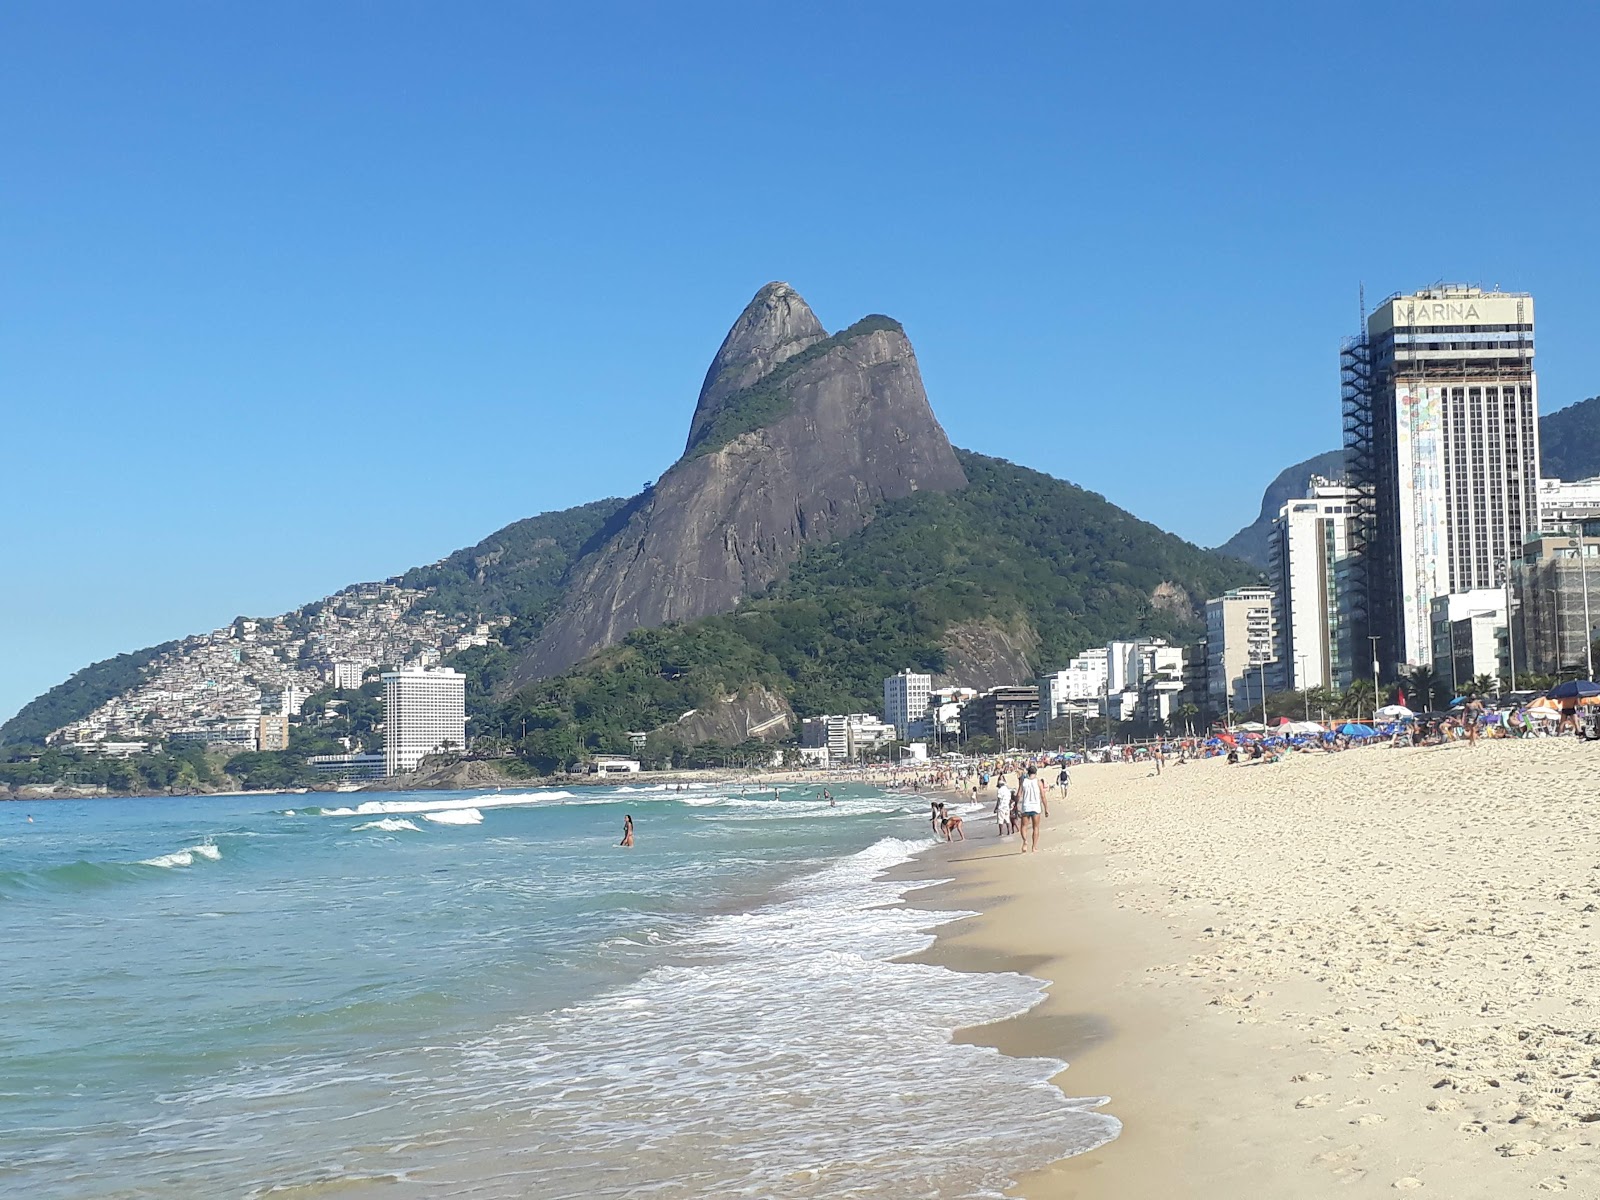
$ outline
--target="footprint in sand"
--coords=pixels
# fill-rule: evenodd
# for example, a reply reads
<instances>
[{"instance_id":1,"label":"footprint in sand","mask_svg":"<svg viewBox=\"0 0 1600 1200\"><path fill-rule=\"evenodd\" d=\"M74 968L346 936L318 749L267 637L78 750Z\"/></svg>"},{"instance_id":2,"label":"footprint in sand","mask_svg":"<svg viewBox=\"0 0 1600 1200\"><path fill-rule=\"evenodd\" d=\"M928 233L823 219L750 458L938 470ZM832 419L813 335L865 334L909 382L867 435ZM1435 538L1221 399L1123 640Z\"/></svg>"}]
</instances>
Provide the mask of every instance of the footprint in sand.
<instances>
[{"instance_id":1,"label":"footprint in sand","mask_svg":"<svg viewBox=\"0 0 1600 1200\"><path fill-rule=\"evenodd\" d=\"M1394 1189L1401 1190L1412 1190L1419 1189L1425 1186L1422 1180L1412 1176L1407 1176L1397 1180L1390 1186Z\"/></svg>"},{"instance_id":2,"label":"footprint in sand","mask_svg":"<svg viewBox=\"0 0 1600 1200\"><path fill-rule=\"evenodd\" d=\"M1295 1105L1295 1109L1308 1109L1321 1107L1327 1104L1330 1098L1330 1094L1318 1094L1304 1097L1297 1101Z\"/></svg>"},{"instance_id":3,"label":"footprint in sand","mask_svg":"<svg viewBox=\"0 0 1600 1200\"><path fill-rule=\"evenodd\" d=\"M1385 1118L1378 1114L1368 1113L1360 1116L1349 1123L1361 1126L1368 1126L1380 1124L1384 1122Z\"/></svg>"},{"instance_id":4,"label":"footprint in sand","mask_svg":"<svg viewBox=\"0 0 1600 1200\"><path fill-rule=\"evenodd\" d=\"M1537 1186L1539 1190L1552 1191L1563 1191L1567 1190L1567 1184L1563 1179L1554 1177L1540 1180Z\"/></svg>"}]
</instances>

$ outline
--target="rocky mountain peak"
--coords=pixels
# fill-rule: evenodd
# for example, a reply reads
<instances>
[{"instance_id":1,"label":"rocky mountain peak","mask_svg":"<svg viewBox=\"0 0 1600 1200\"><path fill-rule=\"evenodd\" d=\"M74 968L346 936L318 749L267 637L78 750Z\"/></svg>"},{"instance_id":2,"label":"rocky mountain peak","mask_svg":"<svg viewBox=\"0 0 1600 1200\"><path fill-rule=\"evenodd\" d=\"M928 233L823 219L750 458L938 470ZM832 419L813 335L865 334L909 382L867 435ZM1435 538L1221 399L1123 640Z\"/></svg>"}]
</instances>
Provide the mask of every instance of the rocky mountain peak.
<instances>
[{"instance_id":1,"label":"rocky mountain peak","mask_svg":"<svg viewBox=\"0 0 1600 1200\"><path fill-rule=\"evenodd\" d=\"M826 330L803 298L786 282L774 281L761 288L733 324L709 367L692 420L687 444L692 447L704 429L728 399L762 379L783 362L828 337Z\"/></svg>"},{"instance_id":2,"label":"rocky mountain peak","mask_svg":"<svg viewBox=\"0 0 1600 1200\"><path fill-rule=\"evenodd\" d=\"M881 315L868 316L830 337L805 302L785 283L764 286L735 322L706 377L685 455L648 490L616 514L588 553L572 569L565 594L536 642L508 679L507 687L560 672L631 631L728 611L783 577L805 546L838 540L867 525L879 504L920 491L954 491L968 481L928 403L913 348L898 322Z\"/></svg>"}]
</instances>

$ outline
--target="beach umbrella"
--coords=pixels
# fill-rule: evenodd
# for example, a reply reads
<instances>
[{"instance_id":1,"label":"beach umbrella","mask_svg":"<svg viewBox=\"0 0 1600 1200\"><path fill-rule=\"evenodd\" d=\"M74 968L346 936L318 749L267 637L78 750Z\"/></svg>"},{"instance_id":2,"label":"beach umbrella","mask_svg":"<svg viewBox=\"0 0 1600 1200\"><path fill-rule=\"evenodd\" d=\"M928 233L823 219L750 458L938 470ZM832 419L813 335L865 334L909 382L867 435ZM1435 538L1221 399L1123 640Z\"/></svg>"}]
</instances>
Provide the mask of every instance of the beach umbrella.
<instances>
[{"instance_id":1,"label":"beach umbrella","mask_svg":"<svg viewBox=\"0 0 1600 1200\"><path fill-rule=\"evenodd\" d=\"M1283 728L1283 732L1295 735L1319 735L1324 732L1322 726L1316 722L1306 721L1291 722Z\"/></svg>"},{"instance_id":2,"label":"beach umbrella","mask_svg":"<svg viewBox=\"0 0 1600 1200\"><path fill-rule=\"evenodd\" d=\"M1236 725L1236 730L1244 732L1265 732L1266 726L1257 722L1246 722Z\"/></svg>"},{"instance_id":3,"label":"beach umbrella","mask_svg":"<svg viewBox=\"0 0 1600 1200\"><path fill-rule=\"evenodd\" d=\"M1347 723L1340 728L1340 732L1346 736L1357 738L1368 738L1377 736L1376 730L1364 724L1352 723Z\"/></svg>"},{"instance_id":4,"label":"beach umbrella","mask_svg":"<svg viewBox=\"0 0 1600 1200\"><path fill-rule=\"evenodd\" d=\"M1600 685L1588 680L1572 680L1557 685L1549 690L1546 694L1550 699L1577 699L1594 696L1600 696Z\"/></svg>"},{"instance_id":5,"label":"beach umbrella","mask_svg":"<svg viewBox=\"0 0 1600 1200\"><path fill-rule=\"evenodd\" d=\"M1376 715L1382 717L1403 720L1412 719L1415 715L1411 709L1401 704L1393 704L1377 709Z\"/></svg>"}]
</instances>

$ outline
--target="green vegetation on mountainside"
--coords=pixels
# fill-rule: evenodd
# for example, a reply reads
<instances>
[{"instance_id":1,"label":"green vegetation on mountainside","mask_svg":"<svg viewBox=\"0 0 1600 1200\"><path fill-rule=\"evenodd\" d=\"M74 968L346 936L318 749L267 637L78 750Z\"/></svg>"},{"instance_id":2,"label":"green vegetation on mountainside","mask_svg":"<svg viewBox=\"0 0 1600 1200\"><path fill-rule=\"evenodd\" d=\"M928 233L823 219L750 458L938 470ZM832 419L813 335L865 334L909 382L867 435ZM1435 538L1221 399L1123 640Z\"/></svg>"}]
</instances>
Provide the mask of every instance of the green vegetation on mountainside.
<instances>
[{"instance_id":1,"label":"green vegetation on mountainside","mask_svg":"<svg viewBox=\"0 0 1600 1200\"><path fill-rule=\"evenodd\" d=\"M883 505L867 528L839 542L806 551L785 580L733 612L682 625L639 631L566 674L531 685L484 718L484 731L506 736L532 765L549 771L588 752L625 752L628 730L652 730L756 682L785 694L798 715L877 709L884 677L908 666L937 672L946 666L941 641L949 626L967 620L1025 618L1040 633L1042 662L1063 664L1071 654L1114 637L1141 634L1180 639L1199 634L1195 614L1150 602L1157 586L1170 582L1198 601L1256 578L1250 568L1184 542L1072 485L991 457L957 451L971 484L953 493L924 493Z\"/></svg>"},{"instance_id":2,"label":"green vegetation on mountainside","mask_svg":"<svg viewBox=\"0 0 1600 1200\"><path fill-rule=\"evenodd\" d=\"M86 716L108 700L138 685L143 679L146 667L159 655L174 647L178 643L167 643L119 655L79 670L66 680L30 702L0 728L0 745L38 743L57 728Z\"/></svg>"},{"instance_id":3,"label":"green vegetation on mountainside","mask_svg":"<svg viewBox=\"0 0 1600 1200\"><path fill-rule=\"evenodd\" d=\"M1595 396L1543 416L1540 420L1540 453L1542 474L1570 481L1600 475L1600 396Z\"/></svg>"},{"instance_id":4,"label":"green vegetation on mountainside","mask_svg":"<svg viewBox=\"0 0 1600 1200\"><path fill-rule=\"evenodd\" d=\"M516 521L471 547L456 551L438 563L409 570L399 580L404 587L437 590L428 606L443 612L465 615L511 615L514 619L514 638L519 642L535 637L550 607L560 593L569 567L597 541L628 502L617 497Z\"/></svg>"},{"instance_id":5,"label":"green vegetation on mountainside","mask_svg":"<svg viewBox=\"0 0 1600 1200\"><path fill-rule=\"evenodd\" d=\"M772 425L792 408L792 399L784 385L798 370L858 337L882 330L904 332L899 322L879 313L863 318L840 332L813 345L788 359L760 380L729 397L716 411L685 451L684 459L693 459L715 451L745 433Z\"/></svg>"}]
</instances>

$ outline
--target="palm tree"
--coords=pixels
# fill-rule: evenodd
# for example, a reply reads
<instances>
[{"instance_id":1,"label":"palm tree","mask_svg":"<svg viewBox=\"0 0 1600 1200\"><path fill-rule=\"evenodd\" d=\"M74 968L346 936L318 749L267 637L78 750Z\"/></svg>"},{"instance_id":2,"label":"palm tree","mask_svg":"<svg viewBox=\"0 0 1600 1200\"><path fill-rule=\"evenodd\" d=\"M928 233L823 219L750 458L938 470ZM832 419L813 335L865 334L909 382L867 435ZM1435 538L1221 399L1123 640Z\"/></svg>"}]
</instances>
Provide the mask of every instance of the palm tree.
<instances>
[{"instance_id":1,"label":"palm tree","mask_svg":"<svg viewBox=\"0 0 1600 1200\"><path fill-rule=\"evenodd\" d=\"M1442 692L1441 683L1432 666L1423 665L1414 668L1402 675L1401 683L1408 697L1410 707L1418 711L1432 710L1437 707L1436 703L1437 693Z\"/></svg>"},{"instance_id":2,"label":"palm tree","mask_svg":"<svg viewBox=\"0 0 1600 1200\"><path fill-rule=\"evenodd\" d=\"M1314 720L1318 718L1318 714L1335 713L1339 712L1340 697L1336 691L1326 686L1318 686L1308 689L1304 696L1304 700L1309 707Z\"/></svg>"},{"instance_id":3,"label":"palm tree","mask_svg":"<svg viewBox=\"0 0 1600 1200\"><path fill-rule=\"evenodd\" d=\"M1371 715L1376 701L1374 685L1369 681L1362 678L1354 680L1344 693L1339 705L1341 716L1348 718L1358 718L1364 714Z\"/></svg>"},{"instance_id":4,"label":"palm tree","mask_svg":"<svg viewBox=\"0 0 1600 1200\"><path fill-rule=\"evenodd\" d=\"M1192 736L1194 732L1193 725L1194 718L1199 715L1200 709L1196 704L1189 702L1180 706L1174 715L1183 722L1185 730Z\"/></svg>"},{"instance_id":5,"label":"palm tree","mask_svg":"<svg viewBox=\"0 0 1600 1200\"><path fill-rule=\"evenodd\" d=\"M1485 673L1477 675L1470 683L1470 691L1474 694L1480 696L1488 696L1498 691L1498 681Z\"/></svg>"}]
</instances>

